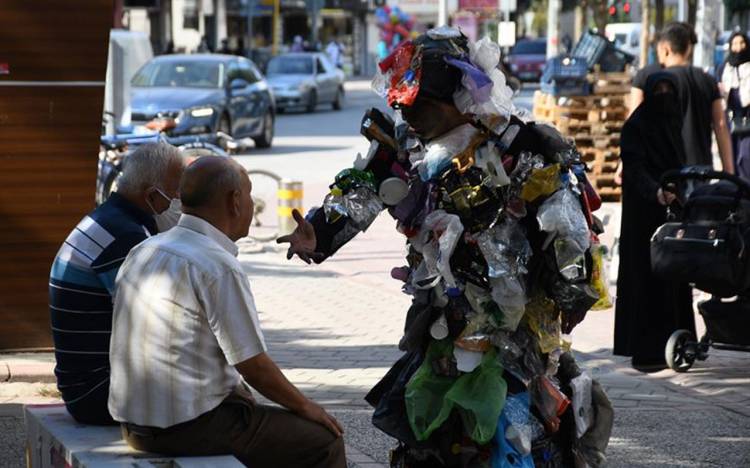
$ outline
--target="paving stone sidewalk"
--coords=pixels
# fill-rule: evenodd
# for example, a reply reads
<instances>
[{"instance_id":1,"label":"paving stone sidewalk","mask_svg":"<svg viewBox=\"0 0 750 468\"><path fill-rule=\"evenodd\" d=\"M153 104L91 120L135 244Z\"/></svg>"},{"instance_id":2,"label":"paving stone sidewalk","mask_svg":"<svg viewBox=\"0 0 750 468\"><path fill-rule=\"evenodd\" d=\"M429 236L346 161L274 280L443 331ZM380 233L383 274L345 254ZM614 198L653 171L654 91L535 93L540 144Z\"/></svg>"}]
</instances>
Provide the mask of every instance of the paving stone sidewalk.
<instances>
[{"instance_id":1,"label":"paving stone sidewalk","mask_svg":"<svg viewBox=\"0 0 750 468\"><path fill-rule=\"evenodd\" d=\"M401 336L404 316L410 302L387 272L403 263L403 243L393 231L392 222L384 215L369 230L321 266L308 266L298 261L287 262L281 249L274 245L241 245L241 258L250 278L270 354L292 382L310 397L325 405L345 425L349 465L375 468L388 464L388 451L395 443L370 425L371 411L362 398L401 354L395 346ZM616 410L615 428L608 453L610 467L654 466L750 466L750 355L712 350L709 359L684 375L666 371L646 376L630 369L627 360L610 355L613 315L612 311L592 312L572 334L578 359L604 385ZM28 399L47 401L54 396L51 354L0 356L0 380L11 381L0 385L0 451L20 459L22 434L9 406ZM0 466L18 466L4 463L0 456Z\"/></svg>"}]
</instances>

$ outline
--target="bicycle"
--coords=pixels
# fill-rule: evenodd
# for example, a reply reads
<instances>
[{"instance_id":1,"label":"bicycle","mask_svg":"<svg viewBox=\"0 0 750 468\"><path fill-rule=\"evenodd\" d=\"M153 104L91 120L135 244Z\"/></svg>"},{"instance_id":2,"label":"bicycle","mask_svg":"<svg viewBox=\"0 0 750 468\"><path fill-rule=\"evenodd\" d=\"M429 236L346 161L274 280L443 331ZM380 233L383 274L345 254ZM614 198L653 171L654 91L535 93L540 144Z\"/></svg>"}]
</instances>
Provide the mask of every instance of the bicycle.
<instances>
[{"instance_id":1,"label":"bicycle","mask_svg":"<svg viewBox=\"0 0 750 468\"><path fill-rule=\"evenodd\" d=\"M247 237L255 241L262 242L266 242L274 240L279 236L279 228L277 208L278 206L278 192L280 183L282 179L280 176L270 171L261 169L248 169L247 172L252 183L252 198L254 203L253 218L251 229Z\"/></svg>"}]
</instances>

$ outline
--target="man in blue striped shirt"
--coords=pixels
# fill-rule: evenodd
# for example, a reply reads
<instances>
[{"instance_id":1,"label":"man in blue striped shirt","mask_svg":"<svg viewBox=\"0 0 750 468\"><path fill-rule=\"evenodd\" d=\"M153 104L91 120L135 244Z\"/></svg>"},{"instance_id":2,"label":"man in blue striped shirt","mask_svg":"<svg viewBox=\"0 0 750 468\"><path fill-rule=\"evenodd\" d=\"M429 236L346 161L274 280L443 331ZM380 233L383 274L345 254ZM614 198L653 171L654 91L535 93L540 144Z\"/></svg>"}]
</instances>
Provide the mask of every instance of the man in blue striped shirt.
<instances>
[{"instance_id":1,"label":"man in blue striped shirt","mask_svg":"<svg viewBox=\"0 0 750 468\"><path fill-rule=\"evenodd\" d=\"M185 166L179 150L165 143L142 145L126 159L123 172L118 181L118 189L108 200L80 221L61 246L51 268L49 287L49 299L52 331L55 348L57 384L69 413L79 422L89 424L115 424L107 408L110 375L109 352L112 318L114 283L120 266L131 249L145 239L176 224L179 213L179 183Z\"/></svg>"}]
</instances>

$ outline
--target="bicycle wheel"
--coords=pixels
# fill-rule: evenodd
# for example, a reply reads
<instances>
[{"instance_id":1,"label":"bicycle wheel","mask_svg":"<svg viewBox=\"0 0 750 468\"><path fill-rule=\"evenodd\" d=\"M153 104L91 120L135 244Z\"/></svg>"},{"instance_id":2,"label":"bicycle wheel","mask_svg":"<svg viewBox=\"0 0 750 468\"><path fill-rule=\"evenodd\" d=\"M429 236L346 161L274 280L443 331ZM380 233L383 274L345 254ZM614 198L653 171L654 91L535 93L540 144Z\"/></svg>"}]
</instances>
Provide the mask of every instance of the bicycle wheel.
<instances>
[{"instance_id":1,"label":"bicycle wheel","mask_svg":"<svg viewBox=\"0 0 750 468\"><path fill-rule=\"evenodd\" d=\"M279 182L281 181L281 177L269 171L257 169L249 169L247 172L250 178L252 185L252 190L251 195L254 202L254 209L253 220L249 231L248 238L257 241L265 242L274 240L279 236L278 214L277 215Z\"/></svg>"}]
</instances>

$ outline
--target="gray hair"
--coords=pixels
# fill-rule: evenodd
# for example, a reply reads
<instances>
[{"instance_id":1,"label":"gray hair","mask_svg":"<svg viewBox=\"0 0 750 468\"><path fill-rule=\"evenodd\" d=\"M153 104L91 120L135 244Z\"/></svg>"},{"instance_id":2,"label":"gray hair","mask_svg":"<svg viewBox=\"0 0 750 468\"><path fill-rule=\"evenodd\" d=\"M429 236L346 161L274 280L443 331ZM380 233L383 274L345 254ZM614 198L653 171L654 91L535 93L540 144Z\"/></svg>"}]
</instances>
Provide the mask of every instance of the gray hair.
<instances>
[{"instance_id":1,"label":"gray hair","mask_svg":"<svg viewBox=\"0 0 750 468\"><path fill-rule=\"evenodd\" d=\"M148 143L140 146L123 161L123 170L118 180L118 192L134 194L152 187L164 188L163 183L171 166L176 163L184 166L185 162L179 150L170 144L161 142L157 143Z\"/></svg>"}]
</instances>

